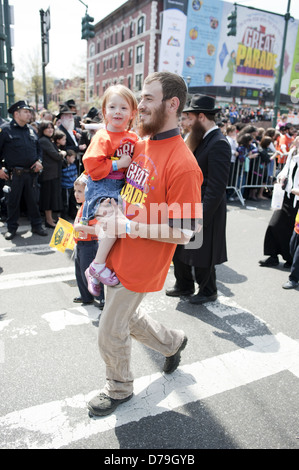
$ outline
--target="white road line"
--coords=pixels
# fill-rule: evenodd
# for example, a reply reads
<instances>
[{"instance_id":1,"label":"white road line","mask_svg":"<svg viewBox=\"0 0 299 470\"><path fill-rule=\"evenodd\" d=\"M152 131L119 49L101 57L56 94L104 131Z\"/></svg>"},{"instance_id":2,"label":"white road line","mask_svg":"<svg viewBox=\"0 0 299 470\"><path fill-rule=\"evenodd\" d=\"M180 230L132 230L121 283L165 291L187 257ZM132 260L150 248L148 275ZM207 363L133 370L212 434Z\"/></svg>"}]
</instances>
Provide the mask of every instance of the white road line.
<instances>
[{"instance_id":1,"label":"white road line","mask_svg":"<svg viewBox=\"0 0 299 470\"><path fill-rule=\"evenodd\" d=\"M0 258L9 256L13 256L31 254L39 253L52 252L56 252L56 250L46 244L42 244L44 245L32 245L17 247L12 247L0 248Z\"/></svg>"},{"instance_id":2,"label":"white road line","mask_svg":"<svg viewBox=\"0 0 299 470\"><path fill-rule=\"evenodd\" d=\"M74 266L66 268L57 268L48 270L38 271L34 271L23 273L5 275L0 277L0 290L42 284L50 283L55 282L61 282L75 279L75 270Z\"/></svg>"},{"instance_id":3,"label":"white road line","mask_svg":"<svg viewBox=\"0 0 299 470\"><path fill-rule=\"evenodd\" d=\"M163 413L195 401L204 399L259 380L285 370L291 370L297 366L299 351L298 343L282 334L275 336L267 336L251 338L253 345L247 348L241 349L181 367L170 376L162 375L158 373L136 379L134 385L134 395L133 399L119 407L114 414L104 418L89 419L85 403L99 391L92 391L87 395L77 395L72 397L43 404L10 413L0 419L1 448L53 449L71 445L72 443L135 421ZM17 439L14 430L18 430L22 437Z\"/></svg>"}]
</instances>

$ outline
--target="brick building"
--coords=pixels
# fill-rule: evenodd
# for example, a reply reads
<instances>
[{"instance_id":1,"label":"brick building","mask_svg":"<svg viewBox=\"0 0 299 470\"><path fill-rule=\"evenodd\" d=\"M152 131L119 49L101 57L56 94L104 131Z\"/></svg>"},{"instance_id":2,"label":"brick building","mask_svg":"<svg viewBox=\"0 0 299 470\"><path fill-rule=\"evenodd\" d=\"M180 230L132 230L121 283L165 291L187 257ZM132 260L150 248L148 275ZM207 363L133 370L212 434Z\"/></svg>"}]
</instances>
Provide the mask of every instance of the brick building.
<instances>
[{"instance_id":1,"label":"brick building","mask_svg":"<svg viewBox=\"0 0 299 470\"><path fill-rule=\"evenodd\" d=\"M137 94L141 90L143 81L148 74L157 70L159 45L161 36L161 13L163 9L163 0L129 0L95 25L95 37L87 42L87 82L86 86L87 92L86 101L92 101L95 96L102 96L106 88L113 84L122 83L131 89Z\"/></svg>"}]
</instances>

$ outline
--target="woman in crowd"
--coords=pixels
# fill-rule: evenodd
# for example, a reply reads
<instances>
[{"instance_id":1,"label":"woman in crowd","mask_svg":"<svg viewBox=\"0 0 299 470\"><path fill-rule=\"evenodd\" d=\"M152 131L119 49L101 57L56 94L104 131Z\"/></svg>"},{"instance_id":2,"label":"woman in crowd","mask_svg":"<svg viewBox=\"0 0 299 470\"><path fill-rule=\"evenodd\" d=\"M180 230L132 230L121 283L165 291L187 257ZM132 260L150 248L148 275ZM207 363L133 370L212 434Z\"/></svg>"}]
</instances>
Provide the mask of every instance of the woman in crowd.
<instances>
[{"instance_id":1,"label":"woman in crowd","mask_svg":"<svg viewBox=\"0 0 299 470\"><path fill-rule=\"evenodd\" d=\"M45 226L49 228L55 228L56 222L53 218L53 211L57 212L61 210L62 206L61 195L60 176L62 159L66 152L58 150L54 144L52 139L54 132L54 125L52 121L42 121L39 126L39 142L43 152L43 171L40 178L41 187L40 196L40 208L45 214Z\"/></svg>"},{"instance_id":2,"label":"woman in crowd","mask_svg":"<svg viewBox=\"0 0 299 470\"><path fill-rule=\"evenodd\" d=\"M281 172L277 175L277 181L285 187L285 193L282 208L274 211L267 228L264 240L264 255L268 255L268 259L259 261L260 266L267 267L277 266L279 263L278 255L281 255L285 261L284 267L291 267L292 263L292 258L289 247L291 237L293 232L296 214L299 208L299 202L298 197L291 192L292 188L298 186L299 169L299 137L297 137L294 142L292 147L288 155L287 161Z\"/></svg>"}]
</instances>

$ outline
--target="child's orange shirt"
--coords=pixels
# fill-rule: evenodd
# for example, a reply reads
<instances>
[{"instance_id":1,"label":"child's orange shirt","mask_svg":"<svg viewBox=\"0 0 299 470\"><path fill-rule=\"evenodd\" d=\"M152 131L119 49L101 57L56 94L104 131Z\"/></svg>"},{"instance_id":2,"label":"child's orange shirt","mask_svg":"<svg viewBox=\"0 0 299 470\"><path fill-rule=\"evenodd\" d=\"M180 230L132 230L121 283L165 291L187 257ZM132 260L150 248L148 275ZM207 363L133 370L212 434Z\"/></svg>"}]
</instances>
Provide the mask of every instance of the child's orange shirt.
<instances>
[{"instance_id":1,"label":"child's orange shirt","mask_svg":"<svg viewBox=\"0 0 299 470\"><path fill-rule=\"evenodd\" d=\"M100 180L108 177L108 175L112 173L112 160L118 160L121 156L120 152L124 151L124 147L126 144L128 148L123 152L130 154L138 137L135 133L130 131L118 132L111 132L105 129L99 129L93 137L82 159L85 170L92 180ZM120 173L119 177L123 179L123 174L126 169L121 169L116 173Z\"/></svg>"}]
</instances>

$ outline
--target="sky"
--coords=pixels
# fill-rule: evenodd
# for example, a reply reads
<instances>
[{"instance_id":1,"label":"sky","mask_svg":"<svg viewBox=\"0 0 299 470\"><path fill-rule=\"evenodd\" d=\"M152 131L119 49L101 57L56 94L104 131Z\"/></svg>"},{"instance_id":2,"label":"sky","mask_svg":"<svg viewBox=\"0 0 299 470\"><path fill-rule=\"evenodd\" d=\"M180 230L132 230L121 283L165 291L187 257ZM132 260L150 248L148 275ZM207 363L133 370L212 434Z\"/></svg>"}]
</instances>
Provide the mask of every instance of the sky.
<instances>
[{"instance_id":1,"label":"sky","mask_svg":"<svg viewBox=\"0 0 299 470\"><path fill-rule=\"evenodd\" d=\"M81 19L85 14L86 8L84 4L88 4L88 14L94 18L96 23L126 2L122 0L86 0L82 2L78 0L9 0L9 5L14 5L14 46L12 50L13 61L15 68L14 77L21 79L31 58L41 54L41 43L40 10L46 11L50 6L51 20L51 28L49 32L50 40L50 60L45 71L56 78L70 78L76 76L76 70L85 61L87 44L87 40L81 40ZM240 0L236 3L283 14L286 13L289 0ZM290 14L295 18L299 20L299 0L291 0ZM233 4L235 0L227 0Z\"/></svg>"}]
</instances>

